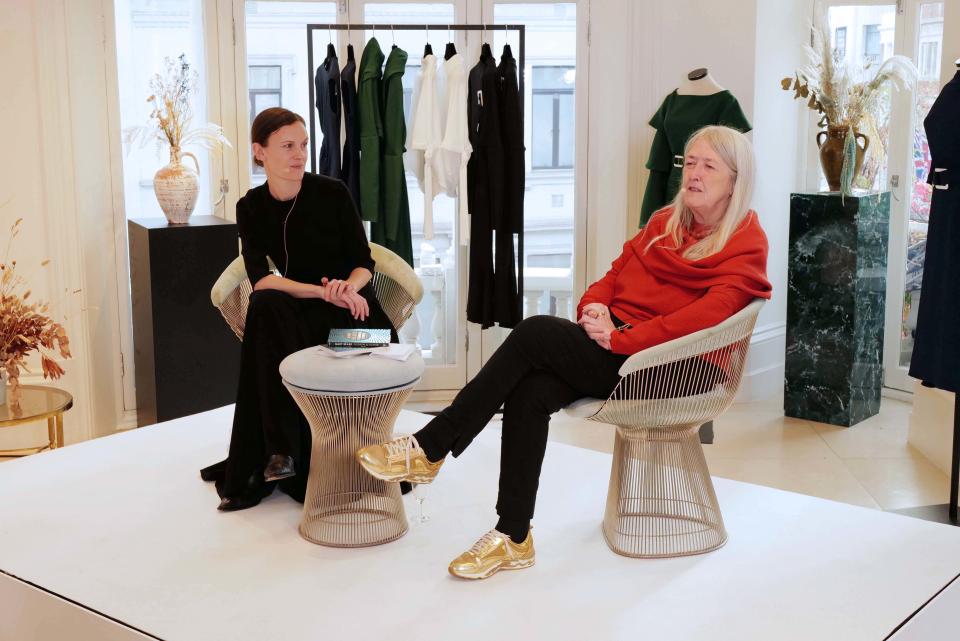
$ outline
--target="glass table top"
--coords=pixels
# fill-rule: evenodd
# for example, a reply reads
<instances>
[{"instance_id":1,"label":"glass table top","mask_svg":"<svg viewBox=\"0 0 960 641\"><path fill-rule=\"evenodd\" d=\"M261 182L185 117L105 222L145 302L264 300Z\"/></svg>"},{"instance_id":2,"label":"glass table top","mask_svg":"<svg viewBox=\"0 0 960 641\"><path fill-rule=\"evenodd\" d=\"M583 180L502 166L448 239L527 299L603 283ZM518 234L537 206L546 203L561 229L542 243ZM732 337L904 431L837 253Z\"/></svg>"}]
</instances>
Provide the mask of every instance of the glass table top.
<instances>
[{"instance_id":1,"label":"glass table top","mask_svg":"<svg viewBox=\"0 0 960 641\"><path fill-rule=\"evenodd\" d=\"M12 402L9 387L7 391L7 402L0 406L0 427L3 427L32 420L38 420L64 412L72 407L73 401L71 394L58 388L41 385L21 385L20 390L20 397L18 405Z\"/></svg>"}]
</instances>

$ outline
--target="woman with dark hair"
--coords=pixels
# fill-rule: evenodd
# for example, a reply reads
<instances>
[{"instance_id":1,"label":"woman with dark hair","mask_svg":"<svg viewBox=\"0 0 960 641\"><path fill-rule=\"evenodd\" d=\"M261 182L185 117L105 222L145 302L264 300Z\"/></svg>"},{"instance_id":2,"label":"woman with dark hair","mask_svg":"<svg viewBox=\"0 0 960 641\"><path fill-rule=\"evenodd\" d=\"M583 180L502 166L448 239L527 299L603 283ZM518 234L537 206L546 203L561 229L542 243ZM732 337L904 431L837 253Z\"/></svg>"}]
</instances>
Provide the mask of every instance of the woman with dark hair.
<instances>
[{"instance_id":1,"label":"woman with dark hair","mask_svg":"<svg viewBox=\"0 0 960 641\"><path fill-rule=\"evenodd\" d=\"M443 411L417 433L360 449L356 458L371 475L386 481L429 483L434 479L448 454L459 456L503 404L499 490L496 526L449 564L449 573L465 579L485 579L500 570L528 568L535 562L531 525L551 414L584 396L607 398L620 380L619 369L629 355L719 323L747 306L754 297L770 298L771 287L766 277L767 241L756 214L749 207L753 187L754 157L749 140L734 129L712 126L695 133L686 145L681 190L671 205L656 212L642 232L627 242L607 274L587 289L578 306L578 323L551 316L533 316L520 322L486 364ZM722 369L704 361L695 364L704 374L683 384L683 394L703 393L724 376Z\"/></svg>"},{"instance_id":2,"label":"woman with dark hair","mask_svg":"<svg viewBox=\"0 0 960 641\"><path fill-rule=\"evenodd\" d=\"M280 483L281 489L299 501L303 501L312 440L307 423L280 379L278 367L284 357L301 349L325 342L330 328L362 327L389 328L395 342L396 334L376 298L371 283L374 264L359 214L346 186L339 180L305 172L308 140L303 117L283 108L269 108L259 113L252 124L251 137L255 163L265 169L266 183L250 190L237 203L237 222L245 268L253 288L245 321L238 391L228 458L201 471L202 479L216 481L222 512L254 507ZM270 272L267 257L272 260L280 274Z\"/></svg>"}]
</instances>

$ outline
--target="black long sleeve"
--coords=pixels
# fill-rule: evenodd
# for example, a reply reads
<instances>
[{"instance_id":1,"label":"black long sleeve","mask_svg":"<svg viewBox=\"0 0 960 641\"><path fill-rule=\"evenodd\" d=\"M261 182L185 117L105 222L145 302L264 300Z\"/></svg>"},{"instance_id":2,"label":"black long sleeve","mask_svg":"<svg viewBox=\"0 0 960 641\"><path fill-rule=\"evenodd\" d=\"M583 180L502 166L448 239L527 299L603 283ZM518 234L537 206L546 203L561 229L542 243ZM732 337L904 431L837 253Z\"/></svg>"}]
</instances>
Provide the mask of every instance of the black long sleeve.
<instances>
[{"instance_id":1,"label":"black long sleeve","mask_svg":"<svg viewBox=\"0 0 960 641\"><path fill-rule=\"evenodd\" d=\"M269 273L267 262L268 255L283 276L299 282L321 284L322 278L345 280L356 267L363 267L373 271L375 265L357 209L347 187L339 180L309 173L304 176L302 187L295 201L279 201L271 196L266 184L250 190L237 204L237 223L247 272L252 284Z\"/></svg>"},{"instance_id":2,"label":"black long sleeve","mask_svg":"<svg viewBox=\"0 0 960 641\"><path fill-rule=\"evenodd\" d=\"M259 280L270 273L267 258L267 252L263 237L255 231L251 219L251 214L248 208L248 201L245 197L237 202L236 213L238 231L241 243L241 251L250 283L255 286Z\"/></svg>"}]
</instances>

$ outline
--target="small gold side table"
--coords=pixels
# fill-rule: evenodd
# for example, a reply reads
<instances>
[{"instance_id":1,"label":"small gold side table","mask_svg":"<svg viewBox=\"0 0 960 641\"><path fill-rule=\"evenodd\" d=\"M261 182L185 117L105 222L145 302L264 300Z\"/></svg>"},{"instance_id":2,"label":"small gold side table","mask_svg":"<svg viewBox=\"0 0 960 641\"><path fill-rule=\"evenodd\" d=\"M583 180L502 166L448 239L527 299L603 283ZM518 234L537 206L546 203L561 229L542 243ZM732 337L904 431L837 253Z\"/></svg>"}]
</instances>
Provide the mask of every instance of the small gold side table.
<instances>
[{"instance_id":1,"label":"small gold side table","mask_svg":"<svg viewBox=\"0 0 960 641\"><path fill-rule=\"evenodd\" d=\"M47 420L48 434L48 443L40 446L11 450L0 450L0 457L17 457L33 454L48 449L60 448L64 446L63 425L63 414L73 406L73 397L67 392L58 388L41 385L22 385L18 411L14 411L10 401L0 406L0 428L12 427L45 419Z\"/></svg>"}]
</instances>

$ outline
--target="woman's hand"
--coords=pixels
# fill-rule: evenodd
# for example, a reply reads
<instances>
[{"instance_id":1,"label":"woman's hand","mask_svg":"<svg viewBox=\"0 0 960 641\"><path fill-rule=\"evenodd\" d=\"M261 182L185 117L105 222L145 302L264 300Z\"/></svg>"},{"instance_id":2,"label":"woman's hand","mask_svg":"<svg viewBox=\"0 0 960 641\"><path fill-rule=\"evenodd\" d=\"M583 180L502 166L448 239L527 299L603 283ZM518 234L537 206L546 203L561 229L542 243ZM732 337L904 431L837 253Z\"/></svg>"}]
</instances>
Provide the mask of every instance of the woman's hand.
<instances>
[{"instance_id":1,"label":"woman's hand","mask_svg":"<svg viewBox=\"0 0 960 641\"><path fill-rule=\"evenodd\" d=\"M328 296L328 302L333 302L338 299L339 299L345 294L351 292L356 292L356 290L352 284L347 280L331 279L324 278L320 281L326 288Z\"/></svg>"},{"instance_id":2,"label":"woman's hand","mask_svg":"<svg viewBox=\"0 0 960 641\"><path fill-rule=\"evenodd\" d=\"M603 348L609 351L611 348L610 337L615 328L606 307L600 304L596 303L584 307L583 314L577 322L584 330L590 338L596 342ZM604 308L603 310L587 309L596 305Z\"/></svg>"},{"instance_id":3,"label":"woman's hand","mask_svg":"<svg viewBox=\"0 0 960 641\"><path fill-rule=\"evenodd\" d=\"M324 300L336 306L348 309L355 320L365 320L369 315L369 306L365 298L357 292L352 284L344 280L330 279L324 277L321 281L324 291Z\"/></svg>"},{"instance_id":4,"label":"woman's hand","mask_svg":"<svg viewBox=\"0 0 960 641\"><path fill-rule=\"evenodd\" d=\"M593 318L598 318L602 316L606 316L609 317L609 308L605 305L601 303L591 303L583 307L583 316L587 316Z\"/></svg>"}]
</instances>

